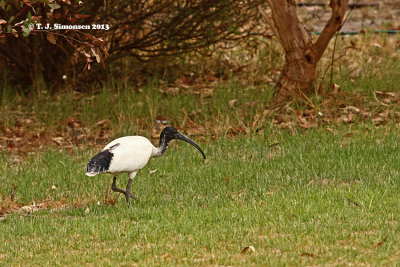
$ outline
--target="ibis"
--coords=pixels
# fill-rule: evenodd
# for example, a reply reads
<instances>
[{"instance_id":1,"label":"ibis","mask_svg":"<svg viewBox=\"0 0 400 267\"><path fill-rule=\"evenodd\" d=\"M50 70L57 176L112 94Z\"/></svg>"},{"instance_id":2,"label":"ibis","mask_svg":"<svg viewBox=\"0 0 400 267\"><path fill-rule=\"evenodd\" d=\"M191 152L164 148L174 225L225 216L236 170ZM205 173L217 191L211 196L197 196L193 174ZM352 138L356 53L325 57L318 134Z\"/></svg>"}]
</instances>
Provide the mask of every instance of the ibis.
<instances>
[{"instance_id":1,"label":"ibis","mask_svg":"<svg viewBox=\"0 0 400 267\"><path fill-rule=\"evenodd\" d=\"M127 136L115 139L104 147L104 149L93 157L91 159L86 168L86 176L94 176L103 173L110 173L114 175L111 190L124 194L129 207L131 204L131 198L138 200L131 192L131 184L138 171L144 167L148 162L150 158L161 156L167 148L171 140L176 139L182 140L192 145L201 152L204 159L207 159L204 153L201 149L193 140L179 132L177 129L171 126L165 127L161 133L158 147L153 146L151 142L146 138L142 136ZM116 176L122 173L129 173L129 179L125 190L121 189L116 186Z\"/></svg>"}]
</instances>

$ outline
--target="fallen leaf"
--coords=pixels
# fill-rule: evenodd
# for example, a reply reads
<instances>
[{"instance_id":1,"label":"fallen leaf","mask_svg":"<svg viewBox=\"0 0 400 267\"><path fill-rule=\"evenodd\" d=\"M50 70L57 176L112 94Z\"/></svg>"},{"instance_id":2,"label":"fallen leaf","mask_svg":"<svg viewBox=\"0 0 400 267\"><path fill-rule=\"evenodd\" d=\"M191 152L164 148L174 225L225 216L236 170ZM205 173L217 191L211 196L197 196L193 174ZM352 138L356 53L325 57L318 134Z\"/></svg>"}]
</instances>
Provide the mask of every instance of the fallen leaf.
<instances>
[{"instance_id":1,"label":"fallen leaf","mask_svg":"<svg viewBox=\"0 0 400 267\"><path fill-rule=\"evenodd\" d=\"M61 145L64 140L64 138L60 136L56 137L54 137L53 136L52 141L54 141L56 144Z\"/></svg>"},{"instance_id":2,"label":"fallen leaf","mask_svg":"<svg viewBox=\"0 0 400 267\"><path fill-rule=\"evenodd\" d=\"M377 100L380 104L384 106L388 106L394 102L398 102L399 100L397 93L393 92L374 91L373 93L375 100Z\"/></svg>"},{"instance_id":3,"label":"fallen leaf","mask_svg":"<svg viewBox=\"0 0 400 267\"><path fill-rule=\"evenodd\" d=\"M359 113L360 113L360 109L356 107L352 106L347 106L342 109L345 114L349 114L350 112Z\"/></svg>"},{"instance_id":4,"label":"fallen leaf","mask_svg":"<svg viewBox=\"0 0 400 267\"><path fill-rule=\"evenodd\" d=\"M184 81L182 78L179 78L175 80L174 83L177 86L181 88L189 88L191 87L187 84L187 80L186 77Z\"/></svg>"},{"instance_id":5,"label":"fallen leaf","mask_svg":"<svg viewBox=\"0 0 400 267\"><path fill-rule=\"evenodd\" d=\"M385 110L385 111L377 113L376 116L375 114L371 120L375 125L381 125L385 123L386 123L389 118L390 113L389 110Z\"/></svg>"},{"instance_id":6,"label":"fallen leaf","mask_svg":"<svg viewBox=\"0 0 400 267\"><path fill-rule=\"evenodd\" d=\"M202 88L200 91L200 93L201 97L205 98L210 97L213 95L214 95L214 89L212 88Z\"/></svg>"},{"instance_id":7,"label":"fallen leaf","mask_svg":"<svg viewBox=\"0 0 400 267\"><path fill-rule=\"evenodd\" d=\"M340 116L339 120L337 121L342 122L351 123L355 121L356 117L356 115L352 113L351 113L349 114L348 114Z\"/></svg>"},{"instance_id":8,"label":"fallen leaf","mask_svg":"<svg viewBox=\"0 0 400 267\"><path fill-rule=\"evenodd\" d=\"M160 90L160 91L166 94L169 94L174 95L178 94L180 90L179 87L168 87L166 88Z\"/></svg>"},{"instance_id":9,"label":"fallen leaf","mask_svg":"<svg viewBox=\"0 0 400 267\"><path fill-rule=\"evenodd\" d=\"M238 100L239 99L233 99L228 102L228 106L232 108L234 105Z\"/></svg>"},{"instance_id":10,"label":"fallen leaf","mask_svg":"<svg viewBox=\"0 0 400 267\"><path fill-rule=\"evenodd\" d=\"M68 117L67 125L71 128L74 129L74 128L78 128L82 126L82 123L78 120L76 120L76 119L72 117Z\"/></svg>"},{"instance_id":11,"label":"fallen leaf","mask_svg":"<svg viewBox=\"0 0 400 267\"><path fill-rule=\"evenodd\" d=\"M377 43L373 43L373 44L370 45L373 46L374 46L378 48L382 48L382 46L381 45Z\"/></svg>"},{"instance_id":12,"label":"fallen leaf","mask_svg":"<svg viewBox=\"0 0 400 267\"><path fill-rule=\"evenodd\" d=\"M305 128L303 129L316 128L318 125L315 121L309 120L304 117L300 117L298 118L300 127Z\"/></svg>"},{"instance_id":13,"label":"fallen leaf","mask_svg":"<svg viewBox=\"0 0 400 267\"><path fill-rule=\"evenodd\" d=\"M206 79L209 81L218 81L219 79L213 75L211 74L209 74Z\"/></svg>"},{"instance_id":14,"label":"fallen leaf","mask_svg":"<svg viewBox=\"0 0 400 267\"><path fill-rule=\"evenodd\" d=\"M233 136L235 136L239 134L246 134L246 129L241 125L237 126L234 126L230 127L229 131L227 132Z\"/></svg>"},{"instance_id":15,"label":"fallen leaf","mask_svg":"<svg viewBox=\"0 0 400 267\"><path fill-rule=\"evenodd\" d=\"M375 244L375 247L379 247L383 245L382 244L386 241L388 237L385 237L383 240Z\"/></svg>"},{"instance_id":16,"label":"fallen leaf","mask_svg":"<svg viewBox=\"0 0 400 267\"><path fill-rule=\"evenodd\" d=\"M203 135L207 132L206 131L204 127L197 124L193 121L192 120L188 120L187 123L187 127L186 125L187 130L185 131L190 135L194 135L192 136L199 135Z\"/></svg>"},{"instance_id":17,"label":"fallen leaf","mask_svg":"<svg viewBox=\"0 0 400 267\"><path fill-rule=\"evenodd\" d=\"M252 246L248 246L244 248L241 250L241 253L255 252L255 248Z\"/></svg>"},{"instance_id":18,"label":"fallen leaf","mask_svg":"<svg viewBox=\"0 0 400 267\"><path fill-rule=\"evenodd\" d=\"M189 79L184 75L180 75L180 78L179 78L181 82L187 85L189 85L191 83Z\"/></svg>"},{"instance_id":19,"label":"fallen leaf","mask_svg":"<svg viewBox=\"0 0 400 267\"><path fill-rule=\"evenodd\" d=\"M311 253L305 252L304 251L301 255L301 256L314 257L315 257L315 255Z\"/></svg>"},{"instance_id":20,"label":"fallen leaf","mask_svg":"<svg viewBox=\"0 0 400 267\"><path fill-rule=\"evenodd\" d=\"M99 120L96 124L97 126L101 126L101 127L109 123L111 121L108 119L102 119L104 120Z\"/></svg>"},{"instance_id":21,"label":"fallen leaf","mask_svg":"<svg viewBox=\"0 0 400 267\"><path fill-rule=\"evenodd\" d=\"M30 205L24 206L18 209L19 212L31 213L38 210L42 207L43 209L44 203L36 204L34 201L32 205Z\"/></svg>"}]
</instances>

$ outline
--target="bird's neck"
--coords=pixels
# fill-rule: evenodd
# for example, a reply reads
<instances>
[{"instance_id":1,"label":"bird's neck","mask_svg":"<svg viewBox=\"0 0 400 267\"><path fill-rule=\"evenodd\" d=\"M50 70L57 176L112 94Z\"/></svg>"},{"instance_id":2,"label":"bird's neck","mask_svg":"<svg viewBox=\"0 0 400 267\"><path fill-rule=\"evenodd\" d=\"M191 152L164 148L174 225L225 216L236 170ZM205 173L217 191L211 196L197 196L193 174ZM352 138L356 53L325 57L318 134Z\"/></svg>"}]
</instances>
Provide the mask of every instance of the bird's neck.
<instances>
[{"instance_id":1,"label":"bird's neck","mask_svg":"<svg viewBox=\"0 0 400 267\"><path fill-rule=\"evenodd\" d=\"M159 146L153 149L152 157L156 157L160 156L164 153L168 146L170 141L171 140L164 135L161 135L160 138Z\"/></svg>"}]
</instances>

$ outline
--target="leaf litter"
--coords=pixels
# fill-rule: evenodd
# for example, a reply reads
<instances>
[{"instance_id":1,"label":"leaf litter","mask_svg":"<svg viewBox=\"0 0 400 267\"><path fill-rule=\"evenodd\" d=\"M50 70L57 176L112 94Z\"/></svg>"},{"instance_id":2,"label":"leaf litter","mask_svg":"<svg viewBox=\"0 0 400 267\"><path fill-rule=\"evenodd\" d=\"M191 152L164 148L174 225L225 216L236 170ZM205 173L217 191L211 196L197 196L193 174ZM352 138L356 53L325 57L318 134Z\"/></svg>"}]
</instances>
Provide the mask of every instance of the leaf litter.
<instances>
[{"instance_id":1,"label":"leaf litter","mask_svg":"<svg viewBox=\"0 0 400 267\"><path fill-rule=\"evenodd\" d=\"M247 135L262 132L267 125L292 132L296 129L306 130L322 127L333 132L334 125L349 125L357 123L371 123L377 126L400 122L400 99L397 92L377 88L372 92L372 96L361 95L357 90L351 93L344 92L338 82L328 89L322 88L318 97L323 100L303 99L303 103L290 103L279 109L272 106L262 107L263 99L249 99L243 100L237 97L228 98L218 105L226 105L235 115L224 115L226 120L222 121L219 114L211 115L204 122L203 108L188 113L186 119L176 126L191 135L203 137L208 135L212 138L235 136L240 134ZM81 120L79 112L70 115L66 121L62 121L50 129L38 119L39 114L23 112L15 106L15 122L6 124L4 119L0 118L0 150L16 154L25 154L51 147L55 147L61 149L72 150L78 147L96 147L102 145L116 134L110 118L98 118L97 122L89 126L85 121ZM174 81L158 80L158 90L165 94L180 95L193 95L200 100L205 101L214 97L220 85L233 80L244 85L244 91L249 86L257 89L270 79L276 81L281 72L274 64L265 69L258 57L249 57L243 62L244 55L255 51L233 50L229 55L224 57L223 62L218 62L224 72L217 71L209 66L203 66L203 73L183 69ZM372 52L378 49L380 53L397 55L393 49L398 46L395 39L372 39L365 42L362 36L343 40L345 48L337 51L338 55L343 52L345 56L340 55L334 67L341 65L348 65L353 76L361 75L365 62L372 62L376 64L385 57L378 57ZM150 115L155 122L152 137L157 139L163 126L170 123L176 123L162 113ZM96 96L90 96L79 93L74 93L74 99L93 102ZM143 128L150 126L144 118L138 118L139 132L144 132ZM377 72L375 77L380 78L383 73ZM58 97L57 101L62 101L62 97ZM249 108L255 111L250 113ZM262 72L263 68L267 73Z\"/></svg>"},{"instance_id":2,"label":"leaf litter","mask_svg":"<svg viewBox=\"0 0 400 267\"><path fill-rule=\"evenodd\" d=\"M393 107L399 107L400 101L398 95L392 92L375 91L376 98L380 100L373 103L368 102L368 97L356 94L352 95L342 92L328 95L324 103L316 107L308 107L296 110L289 105L282 109L278 109L266 106L264 110L256 112L253 116L252 122L235 123L228 121L227 127L224 132L217 129L212 122L208 124L200 124L190 117L177 127L184 130L188 135L197 136L216 135L233 136L240 134L248 135L251 131L260 132L267 124L282 129L287 129L291 131L297 128L307 130L323 126L329 131L334 132L332 125L338 125L370 122L377 126L386 124L390 122L400 123L400 112ZM97 121L94 129L90 129L81 120L71 116L54 131L50 131L33 116L22 114L11 127L5 125L0 128L0 149L14 154L34 152L50 147L56 147L62 149L73 149L77 147L85 147L103 145L113 134L110 119L102 119ZM232 99L226 104L232 109L238 112L244 112L249 106L258 105L258 100L246 102L242 105L238 105L238 99ZM152 138L157 139L163 127L170 119L160 114L155 121L156 125L153 131Z\"/></svg>"}]
</instances>

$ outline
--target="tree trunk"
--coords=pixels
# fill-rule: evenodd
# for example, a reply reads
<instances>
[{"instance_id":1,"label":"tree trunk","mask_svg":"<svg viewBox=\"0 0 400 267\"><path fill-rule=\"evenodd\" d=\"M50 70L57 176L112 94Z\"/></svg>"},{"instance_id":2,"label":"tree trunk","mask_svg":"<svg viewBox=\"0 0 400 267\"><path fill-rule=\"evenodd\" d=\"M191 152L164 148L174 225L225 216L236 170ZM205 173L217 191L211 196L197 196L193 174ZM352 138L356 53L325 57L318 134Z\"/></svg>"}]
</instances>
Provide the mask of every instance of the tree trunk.
<instances>
[{"instance_id":1,"label":"tree trunk","mask_svg":"<svg viewBox=\"0 0 400 267\"><path fill-rule=\"evenodd\" d=\"M259 7L260 12L268 24L278 37L281 44L285 51L285 63L277 86L278 88L275 99L275 104L286 102L290 99L309 94L313 91L312 87L317 75L317 65L331 39L337 31L341 28L349 0L330 0L330 6L332 10L332 14L330 19L325 26L321 34L314 44L311 37L298 17L296 11L297 6L295 0L267 0L271 9L272 19Z\"/></svg>"},{"instance_id":2,"label":"tree trunk","mask_svg":"<svg viewBox=\"0 0 400 267\"><path fill-rule=\"evenodd\" d=\"M281 75L277 85L278 90L275 99L275 103L281 103L293 98L301 97L303 95L309 95L313 90L312 86L317 74L317 63L315 60L315 56L308 49L304 50L300 50L295 54L288 54L287 52L285 59L286 61L281 73Z\"/></svg>"}]
</instances>

